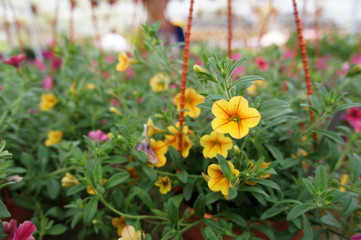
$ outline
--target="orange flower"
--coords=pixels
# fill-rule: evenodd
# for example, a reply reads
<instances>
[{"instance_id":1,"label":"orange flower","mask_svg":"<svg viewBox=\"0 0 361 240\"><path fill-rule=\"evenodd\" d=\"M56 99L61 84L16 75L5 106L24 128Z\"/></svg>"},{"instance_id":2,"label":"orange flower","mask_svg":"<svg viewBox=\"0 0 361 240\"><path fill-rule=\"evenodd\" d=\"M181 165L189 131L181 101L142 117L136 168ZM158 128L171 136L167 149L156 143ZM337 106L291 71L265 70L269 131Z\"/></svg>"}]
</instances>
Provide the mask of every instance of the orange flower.
<instances>
[{"instance_id":1,"label":"orange flower","mask_svg":"<svg viewBox=\"0 0 361 240\"><path fill-rule=\"evenodd\" d=\"M119 71L124 71L128 68L131 63L131 62L130 58L129 60L127 54L125 52L121 52L120 54L119 52L118 58L118 62L116 66L116 70Z\"/></svg>"},{"instance_id":2,"label":"orange flower","mask_svg":"<svg viewBox=\"0 0 361 240\"><path fill-rule=\"evenodd\" d=\"M209 178L208 182L208 186L210 190L214 192L221 191L223 195L228 196L228 189L231 185L230 181L225 177L222 171L220 166L217 164L210 164L212 165L208 166L207 172L210 178ZM240 170L235 169L233 164L229 161L227 161L231 170L232 174L238 176L240 172L238 171Z\"/></svg>"},{"instance_id":3,"label":"orange flower","mask_svg":"<svg viewBox=\"0 0 361 240\"><path fill-rule=\"evenodd\" d=\"M232 148L233 144L231 138L227 137L224 136L224 134L218 133L213 131L210 135L204 135L200 140L200 145L204 147L203 152L204 157L207 158L211 158L216 157L217 154L221 154L224 158L227 158L228 152L228 150Z\"/></svg>"},{"instance_id":4,"label":"orange flower","mask_svg":"<svg viewBox=\"0 0 361 240\"><path fill-rule=\"evenodd\" d=\"M234 138L238 139L242 138L248 134L249 128L257 126L261 118L261 116L257 109L248 107L248 102L245 98L241 96L237 96L232 98L229 102L223 99L217 101L213 104L212 108L212 112L216 117L211 124L214 131L221 133L228 133Z\"/></svg>"},{"instance_id":5,"label":"orange flower","mask_svg":"<svg viewBox=\"0 0 361 240\"><path fill-rule=\"evenodd\" d=\"M169 131L173 133L173 135L167 135L165 136L166 140L165 142L176 149L178 149L178 145L180 132L173 126L169 126L168 129ZM193 144L191 141L189 136L185 135L183 135L182 140L182 154L181 154L183 158L187 158L190 150L193 145ZM188 126L183 126L182 129L184 134L193 135L194 133L193 131L189 130ZM179 123L180 122L176 123L176 126L179 127Z\"/></svg>"},{"instance_id":6,"label":"orange flower","mask_svg":"<svg viewBox=\"0 0 361 240\"><path fill-rule=\"evenodd\" d=\"M199 94L192 88L187 88L185 91L185 96L184 109L188 109L189 111L184 111L184 116L189 116L193 118L196 118L200 116L201 110L200 108L196 107L199 104L204 102L205 98L205 97ZM181 93L178 93L174 98L174 102L177 107L178 112L181 108L180 107L180 103Z\"/></svg>"},{"instance_id":7,"label":"orange flower","mask_svg":"<svg viewBox=\"0 0 361 240\"><path fill-rule=\"evenodd\" d=\"M116 229L117 227L117 233L119 237L122 237L122 231L124 228L126 224L126 221L124 216L120 216L122 217L117 217L112 219L112 224Z\"/></svg>"},{"instance_id":8,"label":"orange flower","mask_svg":"<svg viewBox=\"0 0 361 240\"><path fill-rule=\"evenodd\" d=\"M161 141L157 141L153 139L150 139L151 145L151 147L156 156L158 160L158 162L153 166L160 167L161 167L165 165L167 160L165 156L168 150L168 144L165 142Z\"/></svg>"}]
</instances>

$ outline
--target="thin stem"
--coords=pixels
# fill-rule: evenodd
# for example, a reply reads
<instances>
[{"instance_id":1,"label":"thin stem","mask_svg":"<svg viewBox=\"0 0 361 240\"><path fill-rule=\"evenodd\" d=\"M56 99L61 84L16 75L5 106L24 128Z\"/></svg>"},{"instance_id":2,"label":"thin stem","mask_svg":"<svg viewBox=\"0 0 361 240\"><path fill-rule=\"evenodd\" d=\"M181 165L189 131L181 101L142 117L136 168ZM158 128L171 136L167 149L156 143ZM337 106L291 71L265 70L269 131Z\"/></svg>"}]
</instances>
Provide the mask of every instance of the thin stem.
<instances>
[{"instance_id":1,"label":"thin stem","mask_svg":"<svg viewBox=\"0 0 361 240\"><path fill-rule=\"evenodd\" d=\"M53 172L43 175L38 176L34 178L33 179L33 180L36 179L48 178L52 176L57 175L61 173L68 172L76 168L76 166L73 166L71 167L59 169ZM27 179L26 177L25 179Z\"/></svg>"},{"instance_id":2,"label":"thin stem","mask_svg":"<svg viewBox=\"0 0 361 240\"><path fill-rule=\"evenodd\" d=\"M158 173L164 175L173 176L177 176L177 174L163 171L158 170L154 170ZM188 177L193 178L204 178L200 175L195 175L189 174Z\"/></svg>"}]
</instances>

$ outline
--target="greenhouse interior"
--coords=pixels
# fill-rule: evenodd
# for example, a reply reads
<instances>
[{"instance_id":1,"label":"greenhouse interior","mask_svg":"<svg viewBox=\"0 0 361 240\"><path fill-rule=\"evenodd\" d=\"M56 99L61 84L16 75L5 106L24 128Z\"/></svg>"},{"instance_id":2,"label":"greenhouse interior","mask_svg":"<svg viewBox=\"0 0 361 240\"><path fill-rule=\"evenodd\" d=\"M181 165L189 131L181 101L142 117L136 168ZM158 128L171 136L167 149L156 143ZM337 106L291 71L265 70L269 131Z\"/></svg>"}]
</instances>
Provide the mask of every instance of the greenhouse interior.
<instances>
[{"instance_id":1,"label":"greenhouse interior","mask_svg":"<svg viewBox=\"0 0 361 240\"><path fill-rule=\"evenodd\" d=\"M0 0L0 239L9 240L224 240L361 240L361 0Z\"/></svg>"}]
</instances>

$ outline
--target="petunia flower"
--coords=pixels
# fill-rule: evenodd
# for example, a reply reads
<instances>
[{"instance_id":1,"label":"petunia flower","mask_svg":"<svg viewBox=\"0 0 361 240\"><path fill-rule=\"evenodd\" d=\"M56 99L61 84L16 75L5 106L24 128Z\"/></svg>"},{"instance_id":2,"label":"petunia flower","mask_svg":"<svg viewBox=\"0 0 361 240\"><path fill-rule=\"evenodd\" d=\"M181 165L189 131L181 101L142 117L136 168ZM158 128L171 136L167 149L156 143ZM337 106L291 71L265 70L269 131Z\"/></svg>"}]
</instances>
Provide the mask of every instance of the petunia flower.
<instances>
[{"instance_id":1,"label":"petunia flower","mask_svg":"<svg viewBox=\"0 0 361 240\"><path fill-rule=\"evenodd\" d=\"M153 139L150 139L151 147L158 160L158 163L154 165L157 167L161 167L165 165L167 160L165 156L165 155L168 151L168 149L169 145L165 142L161 141L157 141Z\"/></svg>"},{"instance_id":2,"label":"petunia flower","mask_svg":"<svg viewBox=\"0 0 361 240\"><path fill-rule=\"evenodd\" d=\"M136 232L134 227L130 225L123 227L122 234L121 232L122 237L117 240L141 240L143 235L144 240L146 235L139 230L137 231Z\"/></svg>"},{"instance_id":3,"label":"petunia flower","mask_svg":"<svg viewBox=\"0 0 361 240\"><path fill-rule=\"evenodd\" d=\"M353 64L361 64L361 55L353 55L351 58L350 63Z\"/></svg>"},{"instance_id":4,"label":"petunia flower","mask_svg":"<svg viewBox=\"0 0 361 240\"><path fill-rule=\"evenodd\" d=\"M153 92L161 92L166 91L169 87L169 83L170 81L169 76L168 76L163 73L158 73L152 77L149 82L149 83L151 87Z\"/></svg>"},{"instance_id":5,"label":"petunia flower","mask_svg":"<svg viewBox=\"0 0 361 240\"><path fill-rule=\"evenodd\" d=\"M36 230L36 229L35 225L31 222L29 221L25 221L24 223L19 225L19 226L16 230L14 234L14 238L11 240L35 240L35 239L32 235Z\"/></svg>"},{"instance_id":6,"label":"petunia flower","mask_svg":"<svg viewBox=\"0 0 361 240\"><path fill-rule=\"evenodd\" d=\"M229 101L222 99L215 102L212 107L212 112L215 116L211 124L214 131L221 133L228 133L234 138L238 139L242 138L248 134L249 128L257 126L261 118L261 116L257 109L248 107L248 102L243 96L238 96L234 97Z\"/></svg>"},{"instance_id":7,"label":"petunia flower","mask_svg":"<svg viewBox=\"0 0 361 240\"><path fill-rule=\"evenodd\" d=\"M361 240L361 235L359 234L352 236L350 240Z\"/></svg>"},{"instance_id":8,"label":"petunia flower","mask_svg":"<svg viewBox=\"0 0 361 240\"><path fill-rule=\"evenodd\" d=\"M54 94L50 93L48 94L42 94L41 97L41 102L39 106L41 111L50 111L57 103L58 102Z\"/></svg>"},{"instance_id":9,"label":"petunia flower","mask_svg":"<svg viewBox=\"0 0 361 240\"><path fill-rule=\"evenodd\" d=\"M12 240L16 229L17 227L17 221L13 219L11 219L10 222L3 222L4 229L4 233L8 235L7 237L2 240Z\"/></svg>"},{"instance_id":10,"label":"petunia flower","mask_svg":"<svg viewBox=\"0 0 361 240\"><path fill-rule=\"evenodd\" d=\"M131 62L126 53L125 52L121 52L120 54L119 52L118 58L118 62L116 66L116 70L119 71L124 71L129 67Z\"/></svg>"},{"instance_id":11,"label":"petunia flower","mask_svg":"<svg viewBox=\"0 0 361 240\"><path fill-rule=\"evenodd\" d=\"M211 158L216 157L217 154L221 154L224 158L227 158L228 154L228 150L232 149L233 143L233 142L231 138L224 136L224 134L213 131L210 135L205 135L200 138L200 145L204 147L203 152L204 157L207 158Z\"/></svg>"},{"instance_id":12,"label":"petunia flower","mask_svg":"<svg viewBox=\"0 0 361 240\"><path fill-rule=\"evenodd\" d=\"M225 177L222 171L220 166L217 164L210 164L212 165L208 166L207 172L209 176L208 185L211 191L216 192L221 191L224 196L228 196L228 190L231 185L230 181ZM233 164L229 161L227 161L231 170L232 175L234 175L238 176L240 172L238 171L240 170L235 169Z\"/></svg>"},{"instance_id":13,"label":"petunia flower","mask_svg":"<svg viewBox=\"0 0 361 240\"><path fill-rule=\"evenodd\" d=\"M161 133L165 131L165 130L159 128L155 126L155 125L151 118L148 118L147 122L148 128L148 137L152 137L154 135L158 133Z\"/></svg>"},{"instance_id":14,"label":"petunia flower","mask_svg":"<svg viewBox=\"0 0 361 240\"><path fill-rule=\"evenodd\" d=\"M264 58L262 57L258 57L254 60L257 65L259 69L259 70L263 71L267 71L268 69L268 64Z\"/></svg>"},{"instance_id":15,"label":"petunia flower","mask_svg":"<svg viewBox=\"0 0 361 240\"><path fill-rule=\"evenodd\" d=\"M199 94L192 88L187 88L185 91L185 96L184 109L188 109L190 111L185 111L183 116L189 116L193 118L198 118L201 113L201 109L197 107L197 105L204 102L205 98L205 97ZM180 107L181 93L178 93L174 98L174 103L177 107L178 112L181 108Z\"/></svg>"},{"instance_id":16,"label":"petunia flower","mask_svg":"<svg viewBox=\"0 0 361 240\"><path fill-rule=\"evenodd\" d=\"M183 158L187 158L190 150L193 145L193 144L188 135L193 135L194 133L193 131L189 130L188 126L183 126L182 129L183 134L182 139L182 154L181 154ZM168 129L171 133L174 133L171 135L167 135L165 136L167 144L175 148L176 149L178 149L179 140L180 132L173 126L169 126ZM176 125L179 129L179 122L177 122Z\"/></svg>"},{"instance_id":17,"label":"petunia flower","mask_svg":"<svg viewBox=\"0 0 361 240\"><path fill-rule=\"evenodd\" d=\"M11 58L3 62L6 64L12 65L13 66L17 68L19 67L21 62L26 58L25 54L19 54L19 55L11 57Z\"/></svg>"},{"instance_id":18,"label":"petunia flower","mask_svg":"<svg viewBox=\"0 0 361 240\"><path fill-rule=\"evenodd\" d=\"M122 237L122 232L124 228L126 225L126 220L124 216L120 216L122 217L117 217L113 218L111 222L112 222L112 224L116 229L117 227L117 233L119 237Z\"/></svg>"},{"instance_id":19,"label":"petunia flower","mask_svg":"<svg viewBox=\"0 0 361 240\"><path fill-rule=\"evenodd\" d=\"M361 108L355 107L349 109L348 110L344 118L345 118L346 121L353 127L356 132L361 132Z\"/></svg>"},{"instance_id":20,"label":"petunia flower","mask_svg":"<svg viewBox=\"0 0 361 240\"><path fill-rule=\"evenodd\" d=\"M94 131L90 131L88 134L88 136L93 140L97 140L100 144L103 141L109 141L109 136L106 134L101 130L98 130Z\"/></svg>"},{"instance_id":21,"label":"petunia flower","mask_svg":"<svg viewBox=\"0 0 361 240\"><path fill-rule=\"evenodd\" d=\"M62 141L63 132L61 131L49 131L47 135L47 140L44 142L45 146L50 146L58 143Z\"/></svg>"},{"instance_id":22,"label":"petunia flower","mask_svg":"<svg viewBox=\"0 0 361 240\"><path fill-rule=\"evenodd\" d=\"M171 182L168 176L163 176L165 177L159 177L157 181L153 184L156 184L154 185L160 188L159 190L161 194L166 194L171 190L172 186L171 187Z\"/></svg>"},{"instance_id":23,"label":"petunia flower","mask_svg":"<svg viewBox=\"0 0 361 240\"><path fill-rule=\"evenodd\" d=\"M80 183L78 179L73 175L68 172L67 172L63 178L62 177L61 183L62 187L69 187L77 185Z\"/></svg>"}]
</instances>

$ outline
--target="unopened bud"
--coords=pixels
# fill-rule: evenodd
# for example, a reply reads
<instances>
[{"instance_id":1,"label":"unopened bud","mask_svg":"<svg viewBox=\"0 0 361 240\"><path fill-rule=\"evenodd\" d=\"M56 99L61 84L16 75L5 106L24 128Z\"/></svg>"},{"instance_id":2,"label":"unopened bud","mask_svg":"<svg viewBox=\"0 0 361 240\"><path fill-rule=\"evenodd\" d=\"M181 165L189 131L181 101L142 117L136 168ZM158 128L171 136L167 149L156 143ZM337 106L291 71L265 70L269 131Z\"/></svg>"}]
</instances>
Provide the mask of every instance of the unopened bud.
<instances>
[{"instance_id":1,"label":"unopened bud","mask_svg":"<svg viewBox=\"0 0 361 240\"><path fill-rule=\"evenodd\" d=\"M95 225L99 222L95 219L93 219L92 222L93 225Z\"/></svg>"},{"instance_id":2,"label":"unopened bud","mask_svg":"<svg viewBox=\"0 0 361 240\"><path fill-rule=\"evenodd\" d=\"M234 144L233 149L236 155L237 153L237 155L240 154L240 150L238 146L236 144L235 146Z\"/></svg>"},{"instance_id":3,"label":"unopened bud","mask_svg":"<svg viewBox=\"0 0 361 240\"><path fill-rule=\"evenodd\" d=\"M202 67L196 64L193 66L193 70L196 72L206 72L206 70Z\"/></svg>"},{"instance_id":4,"label":"unopened bud","mask_svg":"<svg viewBox=\"0 0 361 240\"><path fill-rule=\"evenodd\" d=\"M161 119L165 117L161 114L156 114L154 115L156 118L160 118Z\"/></svg>"}]
</instances>

